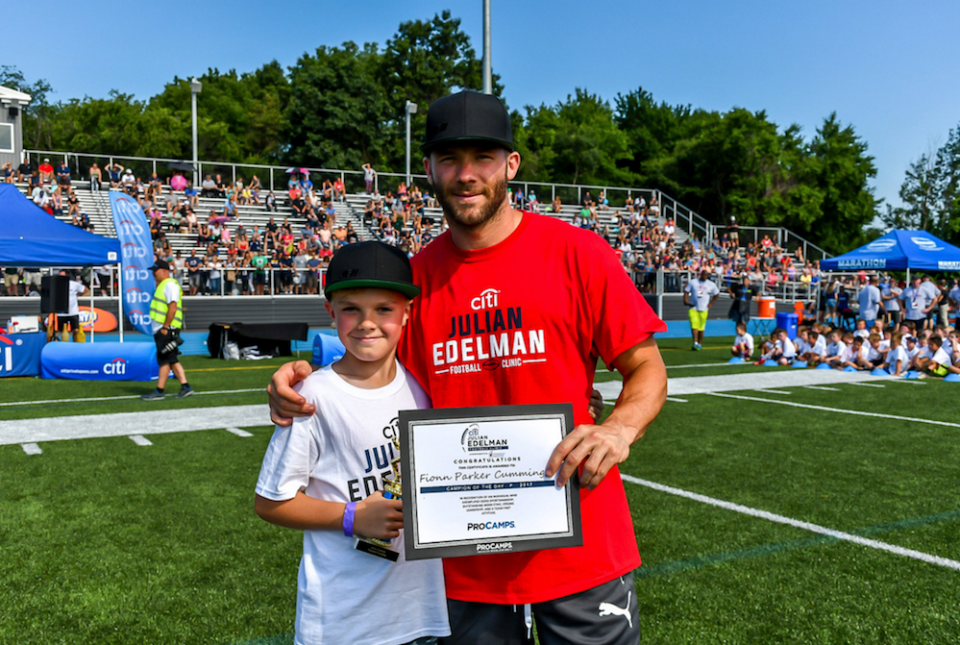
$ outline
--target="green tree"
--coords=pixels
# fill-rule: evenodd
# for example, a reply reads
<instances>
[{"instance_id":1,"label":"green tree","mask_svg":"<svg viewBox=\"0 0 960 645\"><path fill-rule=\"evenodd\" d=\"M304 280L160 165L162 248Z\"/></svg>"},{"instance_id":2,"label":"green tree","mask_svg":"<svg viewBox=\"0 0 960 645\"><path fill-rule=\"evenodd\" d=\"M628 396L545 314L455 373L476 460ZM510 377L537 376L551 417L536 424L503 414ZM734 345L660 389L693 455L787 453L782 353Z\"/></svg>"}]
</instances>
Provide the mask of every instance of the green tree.
<instances>
[{"instance_id":1,"label":"green tree","mask_svg":"<svg viewBox=\"0 0 960 645\"><path fill-rule=\"evenodd\" d=\"M840 253L864 241L864 231L876 215L879 203L869 183L876 173L873 157L868 155L866 142L857 136L852 125L843 126L837 118L836 113L832 113L818 130L810 145L810 153L814 163L814 184L823 194L821 217L806 230L800 232L815 236L826 250Z\"/></svg>"},{"instance_id":2,"label":"green tree","mask_svg":"<svg viewBox=\"0 0 960 645\"><path fill-rule=\"evenodd\" d=\"M51 129L51 124L59 112L59 105L50 103L48 96L54 92L51 86L45 79L39 79L33 83L27 82L21 71L17 67L3 64L0 68L0 85L31 95L31 102L23 111L22 125L24 144L25 148L53 149L53 143Z\"/></svg>"},{"instance_id":3,"label":"green tree","mask_svg":"<svg viewBox=\"0 0 960 645\"><path fill-rule=\"evenodd\" d=\"M378 76L380 57L375 44L368 44L361 50L353 42L346 42L340 47L319 47L313 55L304 54L291 69L291 98L284 114L285 122L281 134L287 146L285 156L292 163L336 168L355 169L368 162L380 167L384 161L387 141L383 131L384 125L393 115Z\"/></svg>"}]
</instances>

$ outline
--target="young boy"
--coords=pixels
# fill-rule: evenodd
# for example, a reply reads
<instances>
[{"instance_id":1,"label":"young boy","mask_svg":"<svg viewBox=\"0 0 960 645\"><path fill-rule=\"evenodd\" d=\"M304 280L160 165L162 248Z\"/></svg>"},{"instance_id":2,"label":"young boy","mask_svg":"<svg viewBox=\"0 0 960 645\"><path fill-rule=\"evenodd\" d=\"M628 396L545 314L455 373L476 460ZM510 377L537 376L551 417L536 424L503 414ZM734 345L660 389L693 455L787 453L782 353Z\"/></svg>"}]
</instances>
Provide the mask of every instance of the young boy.
<instances>
[{"instance_id":1,"label":"young boy","mask_svg":"<svg viewBox=\"0 0 960 645\"><path fill-rule=\"evenodd\" d=\"M860 337L864 339L868 338L870 332L867 330L866 321L861 318L857 320L854 333L855 337Z\"/></svg>"},{"instance_id":2,"label":"young boy","mask_svg":"<svg viewBox=\"0 0 960 645\"><path fill-rule=\"evenodd\" d=\"M807 362L809 366L814 367L818 365L825 358L827 353L826 340L824 336L820 334L817 329L811 328L808 332L807 344L806 351L800 353L800 360Z\"/></svg>"},{"instance_id":3,"label":"young boy","mask_svg":"<svg viewBox=\"0 0 960 645\"><path fill-rule=\"evenodd\" d=\"M277 427L268 447L256 488L256 513L268 522L304 531L304 552L299 571L295 637L297 644L332 643L370 644L435 643L435 637L450 635L441 560L404 561L401 501L382 496L383 478L392 476L390 461L396 455L392 439L399 410L430 407L430 401L418 383L396 359L396 348L409 314L411 299L418 295L407 257L400 250L376 241L343 246L332 259L327 273L326 304L346 351L342 359L306 378L298 392L318 410L314 416L297 419L290 428ZM356 550L354 537L392 539L390 551L397 555L396 562Z\"/></svg>"},{"instance_id":4,"label":"young boy","mask_svg":"<svg viewBox=\"0 0 960 645\"><path fill-rule=\"evenodd\" d=\"M853 336L849 331L841 341L841 335L839 330L832 330L829 335L830 342L827 347L826 357L823 361L832 367L837 368L841 366L843 353L847 348L847 343L852 341Z\"/></svg>"},{"instance_id":5,"label":"young boy","mask_svg":"<svg viewBox=\"0 0 960 645\"><path fill-rule=\"evenodd\" d=\"M733 356L741 358L748 362L752 356L754 349L754 340L752 335L748 333L746 323L740 321L736 326L737 335L734 343L731 349Z\"/></svg>"},{"instance_id":6,"label":"young boy","mask_svg":"<svg viewBox=\"0 0 960 645\"><path fill-rule=\"evenodd\" d=\"M844 351L841 358L840 370L849 367L853 367L858 370L862 370L867 366L866 361L863 355L863 337L854 335L849 346Z\"/></svg>"},{"instance_id":7,"label":"young boy","mask_svg":"<svg viewBox=\"0 0 960 645\"><path fill-rule=\"evenodd\" d=\"M902 344L902 334L895 332L891 338L889 351L886 356L886 360L882 366L886 371L894 376L903 376L907 370L910 360L906 351Z\"/></svg>"},{"instance_id":8,"label":"young boy","mask_svg":"<svg viewBox=\"0 0 960 645\"><path fill-rule=\"evenodd\" d=\"M874 368L882 366L886 361L886 357L887 350L881 347L882 337L878 334L872 332L868 338L868 344L865 348L865 354L864 358L866 362L865 368Z\"/></svg>"},{"instance_id":9,"label":"young boy","mask_svg":"<svg viewBox=\"0 0 960 645\"><path fill-rule=\"evenodd\" d=\"M960 374L960 368L953 364L951 353L948 348L944 344L942 337L938 335L932 335L928 344L933 353L931 358L925 363L924 368L927 372L935 376L944 377L951 373ZM924 373L919 376L923 377Z\"/></svg>"}]
</instances>

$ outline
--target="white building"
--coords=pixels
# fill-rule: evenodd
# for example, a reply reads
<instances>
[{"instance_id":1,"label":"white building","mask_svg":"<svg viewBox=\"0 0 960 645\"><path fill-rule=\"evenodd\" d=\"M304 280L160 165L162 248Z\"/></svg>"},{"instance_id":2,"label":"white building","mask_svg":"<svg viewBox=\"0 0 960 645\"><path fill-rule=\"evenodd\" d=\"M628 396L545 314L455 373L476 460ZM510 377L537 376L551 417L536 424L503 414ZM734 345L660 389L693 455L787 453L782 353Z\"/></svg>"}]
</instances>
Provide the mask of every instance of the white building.
<instances>
[{"instance_id":1,"label":"white building","mask_svg":"<svg viewBox=\"0 0 960 645\"><path fill-rule=\"evenodd\" d=\"M30 95L15 90L0 86L0 166L11 161L15 169L22 162L23 147L22 120L23 110L32 100Z\"/></svg>"}]
</instances>

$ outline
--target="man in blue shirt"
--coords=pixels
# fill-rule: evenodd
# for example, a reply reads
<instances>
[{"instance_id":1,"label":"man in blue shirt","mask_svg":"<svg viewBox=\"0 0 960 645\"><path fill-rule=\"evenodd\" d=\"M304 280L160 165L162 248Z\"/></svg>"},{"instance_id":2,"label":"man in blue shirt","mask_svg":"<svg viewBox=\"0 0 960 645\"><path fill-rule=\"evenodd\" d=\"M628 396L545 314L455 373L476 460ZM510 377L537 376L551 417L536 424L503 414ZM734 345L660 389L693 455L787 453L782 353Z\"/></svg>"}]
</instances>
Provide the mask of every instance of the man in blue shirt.
<instances>
[{"instance_id":1,"label":"man in blue shirt","mask_svg":"<svg viewBox=\"0 0 960 645\"><path fill-rule=\"evenodd\" d=\"M870 280L861 290L859 297L860 310L859 317L865 321L868 330L872 328L876 321L880 312L883 308L881 293L879 289L879 277L875 275Z\"/></svg>"}]
</instances>

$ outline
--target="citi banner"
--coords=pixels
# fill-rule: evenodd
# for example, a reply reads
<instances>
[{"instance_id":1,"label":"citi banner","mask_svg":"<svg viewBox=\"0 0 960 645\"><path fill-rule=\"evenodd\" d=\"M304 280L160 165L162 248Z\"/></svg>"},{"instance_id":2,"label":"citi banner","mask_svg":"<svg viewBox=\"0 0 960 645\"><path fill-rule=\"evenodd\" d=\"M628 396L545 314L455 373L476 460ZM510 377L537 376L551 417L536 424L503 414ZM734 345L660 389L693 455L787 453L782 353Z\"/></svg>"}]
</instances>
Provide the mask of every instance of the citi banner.
<instances>
[{"instance_id":1,"label":"citi banner","mask_svg":"<svg viewBox=\"0 0 960 645\"><path fill-rule=\"evenodd\" d=\"M110 203L116 232L121 245L122 297L122 309L128 319L141 333L152 336L152 328L149 316L150 305L156 284L149 267L153 265L153 253L148 221L142 209L134 199L119 191L110 191Z\"/></svg>"}]
</instances>

